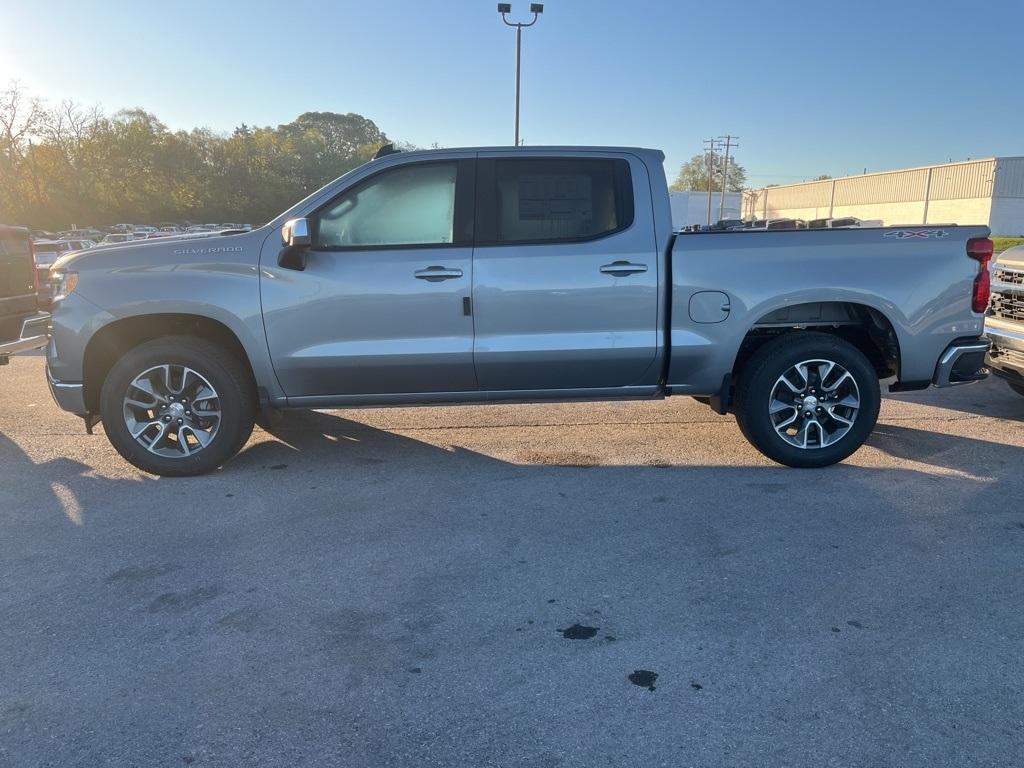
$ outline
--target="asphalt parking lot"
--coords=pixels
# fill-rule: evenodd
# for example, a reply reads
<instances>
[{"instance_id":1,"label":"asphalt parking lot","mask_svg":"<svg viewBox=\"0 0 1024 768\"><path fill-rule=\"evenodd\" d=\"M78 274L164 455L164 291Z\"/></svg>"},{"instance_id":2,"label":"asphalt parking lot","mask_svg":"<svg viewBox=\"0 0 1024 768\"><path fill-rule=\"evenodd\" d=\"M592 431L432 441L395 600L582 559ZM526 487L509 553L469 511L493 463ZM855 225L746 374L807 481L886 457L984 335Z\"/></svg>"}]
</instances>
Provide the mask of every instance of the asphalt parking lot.
<instances>
[{"instance_id":1,"label":"asphalt parking lot","mask_svg":"<svg viewBox=\"0 0 1024 768\"><path fill-rule=\"evenodd\" d=\"M78 420L55 409L44 384L42 357L21 357L0 370L0 764L14 766L871 766L1012 766L1024 752L1024 431L1024 401L999 382L887 399L870 444L840 467L801 471L772 466L743 440L732 420L683 397L655 403L464 407L291 413L273 435L257 430L243 454L215 475L185 480L154 479L123 463L100 433L86 437Z\"/></svg>"}]
</instances>

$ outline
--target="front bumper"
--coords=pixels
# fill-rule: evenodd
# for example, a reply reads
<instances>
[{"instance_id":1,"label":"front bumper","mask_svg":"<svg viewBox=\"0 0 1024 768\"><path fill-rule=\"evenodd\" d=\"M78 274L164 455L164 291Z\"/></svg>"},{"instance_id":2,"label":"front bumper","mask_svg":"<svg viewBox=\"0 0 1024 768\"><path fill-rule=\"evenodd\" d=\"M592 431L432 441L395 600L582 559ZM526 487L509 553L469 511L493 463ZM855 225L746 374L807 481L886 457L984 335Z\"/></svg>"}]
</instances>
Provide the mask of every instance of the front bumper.
<instances>
[{"instance_id":1,"label":"front bumper","mask_svg":"<svg viewBox=\"0 0 1024 768\"><path fill-rule=\"evenodd\" d=\"M26 351L45 347L49 339L48 327L51 319L49 313L38 312L23 319L18 338L0 344L0 358L5 360L10 355Z\"/></svg>"},{"instance_id":2,"label":"front bumper","mask_svg":"<svg viewBox=\"0 0 1024 768\"><path fill-rule=\"evenodd\" d=\"M84 399L84 387L83 383L63 382L54 378L48 366L46 372L50 392L57 405L63 410L82 416L86 415L87 411Z\"/></svg>"},{"instance_id":3,"label":"front bumper","mask_svg":"<svg viewBox=\"0 0 1024 768\"><path fill-rule=\"evenodd\" d=\"M957 340L948 346L937 363L932 383L939 388L981 380L987 377L988 373L985 369L986 355L991 344L986 338Z\"/></svg>"},{"instance_id":4,"label":"front bumper","mask_svg":"<svg viewBox=\"0 0 1024 768\"><path fill-rule=\"evenodd\" d=\"M1013 323L999 319L987 318L985 332L991 343L991 348L986 357L986 363L994 375L1016 382L1024 383L1024 323Z\"/></svg>"}]
</instances>

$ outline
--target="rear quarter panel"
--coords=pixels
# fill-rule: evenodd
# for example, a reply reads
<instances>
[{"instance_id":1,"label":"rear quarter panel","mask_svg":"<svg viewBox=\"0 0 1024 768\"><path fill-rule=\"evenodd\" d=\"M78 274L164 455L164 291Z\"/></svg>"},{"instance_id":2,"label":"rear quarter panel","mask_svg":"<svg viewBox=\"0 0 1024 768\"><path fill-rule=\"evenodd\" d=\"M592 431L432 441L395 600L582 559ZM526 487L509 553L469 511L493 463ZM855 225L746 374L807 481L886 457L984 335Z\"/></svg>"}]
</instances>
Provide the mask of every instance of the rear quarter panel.
<instances>
[{"instance_id":1,"label":"rear quarter panel","mask_svg":"<svg viewBox=\"0 0 1024 768\"><path fill-rule=\"evenodd\" d=\"M900 381L931 380L939 355L954 338L981 335L984 317L971 311L971 290L979 265L966 254L966 240L989 235L988 227L969 227L733 232L681 235L675 239L671 252L673 282L669 386L676 392L711 395L720 389L723 377L731 371L742 340L760 318L779 309L805 303L832 301L857 303L876 309L891 322L900 344ZM696 323L689 317L689 298L698 291L721 291L729 296L730 310L726 319L718 323ZM942 236L899 238L893 233L918 229L945 232Z\"/></svg>"}]
</instances>

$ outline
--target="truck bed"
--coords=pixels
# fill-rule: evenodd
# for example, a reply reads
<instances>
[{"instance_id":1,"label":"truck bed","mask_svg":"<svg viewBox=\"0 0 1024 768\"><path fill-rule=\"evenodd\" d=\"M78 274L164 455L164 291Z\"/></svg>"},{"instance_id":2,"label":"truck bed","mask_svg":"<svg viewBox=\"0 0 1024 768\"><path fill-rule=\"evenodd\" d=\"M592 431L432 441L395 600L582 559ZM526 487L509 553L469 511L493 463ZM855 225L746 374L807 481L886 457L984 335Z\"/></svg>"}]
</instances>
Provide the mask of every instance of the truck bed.
<instances>
[{"instance_id":1,"label":"truck bed","mask_svg":"<svg viewBox=\"0 0 1024 768\"><path fill-rule=\"evenodd\" d=\"M971 293L979 264L966 255L967 240L989 236L987 226L939 226L804 230L730 231L678 234L669 245L670 298L669 337L670 360L666 388L675 393L719 392L721 371L732 369L733 358L745 335L755 328L841 325L851 308L864 307L889 323L899 348L899 381L906 383L931 381L937 359L952 337L975 337L982 333L983 317L971 312Z\"/></svg>"}]
</instances>

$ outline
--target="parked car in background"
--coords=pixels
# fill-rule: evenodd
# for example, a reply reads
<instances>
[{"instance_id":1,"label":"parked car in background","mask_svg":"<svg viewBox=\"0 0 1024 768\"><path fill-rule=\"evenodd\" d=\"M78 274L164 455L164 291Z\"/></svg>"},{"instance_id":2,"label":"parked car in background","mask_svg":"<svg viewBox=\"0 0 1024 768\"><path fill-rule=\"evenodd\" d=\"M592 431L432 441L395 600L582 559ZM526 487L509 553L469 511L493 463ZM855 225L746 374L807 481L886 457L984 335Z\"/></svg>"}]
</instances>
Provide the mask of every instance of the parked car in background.
<instances>
[{"instance_id":1,"label":"parked car in background","mask_svg":"<svg viewBox=\"0 0 1024 768\"><path fill-rule=\"evenodd\" d=\"M109 441L134 466L159 475L191 475L217 468L245 445L257 416L281 409L509 401L633 399L693 395L720 413L734 413L743 433L766 457L794 467L820 467L843 460L861 445L873 429L881 402L880 379L895 378L891 390L902 391L980 380L988 343L982 336L991 243L985 226L948 227L940 237L918 237L918 230L750 231L673 234L662 152L636 148L509 147L418 151L383 155L320 189L258 231L95 249L59 260L52 268L59 285L46 369L59 406L83 417L88 429L101 418Z\"/></svg>"},{"instance_id":2,"label":"parked car in background","mask_svg":"<svg viewBox=\"0 0 1024 768\"><path fill-rule=\"evenodd\" d=\"M781 218L779 219L773 219L768 221L765 227L766 230L779 230L802 229L807 229L807 225L805 221L798 219Z\"/></svg>"},{"instance_id":3,"label":"parked car in background","mask_svg":"<svg viewBox=\"0 0 1024 768\"><path fill-rule=\"evenodd\" d=\"M80 229L75 229L71 230L64 235L64 239L89 241L98 242L106 234L101 231L93 228L84 228Z\"/></svg>"},{"instance_id":4,"label":"parked car in background","mask_svg":"<svg viewBox=\"0 0 1024 768\"><path fill-rule=\"evenodd\" d=\"M1024 397L1024 246L1018 246L1005 251L997 257L992 268L991 300L985 323L985 332L992 345L987 358L987 363L993 373L1005 380L1014 391Z\"/></svg>"},{"instance_id":5,"label":"parked car in background","mask_svg":"<svg viewBox=\"0 0 1024 768\"><path fill-rule=\"evenodd\" d=\"M744 228L744 221L741 219L721 219L706 228L709 231L732 231Z\"/></svg>"},{"instance_id":6,"label":"parked car in background","mask_svg":"<svg viewBox=\"0 0 1024 768\"><path fill-rule=\"evenodd\" d=\"M824 218L811 220L807 224L807 228L812 229L866 227L879 227L883 226L882 220L862 220L856 217L838 217L834 218Z\"/></svg>"},{"instance_id":7,"label":"parked car in background","mask_svg":"<svg viewBox=\"0 0 1024 768\"><path fill-rule=\"evenodd\" d=\"M112 233L105 236L99 244L101 246L105 246L130 242L137 239L134 233L126 232L120 233Z\"/></svg>"},{"instance_id":8,"label":"parked car in background","mask_svg":"<svg viewBox=\"0 0 1024 768\"><path fill-rule=\"evenodd\" d=\"M37 276L31 235L29 229L0 225L0 364L6 364L10 355L20 352L43 347L47 344L47 329L49 315L39 310Z\"/></svg>"}]
</instances>

